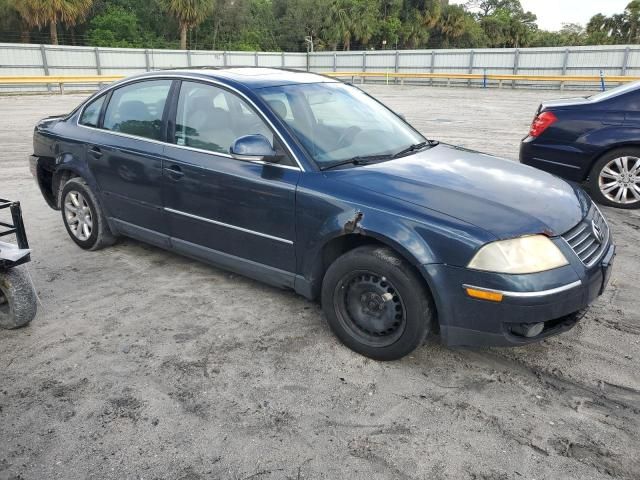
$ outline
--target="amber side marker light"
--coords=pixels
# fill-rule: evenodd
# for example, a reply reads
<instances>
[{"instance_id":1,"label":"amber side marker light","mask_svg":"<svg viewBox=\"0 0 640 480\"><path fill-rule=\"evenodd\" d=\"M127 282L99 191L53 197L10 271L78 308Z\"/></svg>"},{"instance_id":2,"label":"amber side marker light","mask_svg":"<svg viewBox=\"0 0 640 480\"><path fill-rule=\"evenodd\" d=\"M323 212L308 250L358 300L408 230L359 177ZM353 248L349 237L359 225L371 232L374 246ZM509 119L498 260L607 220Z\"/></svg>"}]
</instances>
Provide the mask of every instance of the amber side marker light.
<instances>
[{"instance_id":1,"label":"amber side marker light","mask_svg":"<svg viewBox=\"0 0 640 480\"><path fill-rule=\"evenodd\" d=\"M481 290L468 287L465 287L465 291L470 297L490 301L497 302L501 302L503 299L503 293Z\"/></svg>"}]
</instances>

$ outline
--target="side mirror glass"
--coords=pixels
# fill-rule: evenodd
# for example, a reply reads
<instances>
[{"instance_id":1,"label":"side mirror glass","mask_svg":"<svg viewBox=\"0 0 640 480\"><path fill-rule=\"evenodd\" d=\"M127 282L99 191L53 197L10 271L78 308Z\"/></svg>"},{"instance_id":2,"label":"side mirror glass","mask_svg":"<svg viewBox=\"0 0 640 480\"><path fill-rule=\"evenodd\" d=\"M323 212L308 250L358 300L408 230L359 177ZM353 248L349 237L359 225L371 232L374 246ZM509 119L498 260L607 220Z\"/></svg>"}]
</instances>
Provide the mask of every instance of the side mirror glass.
<instances>
[{"instance_id":1,"label":"side mirror glass","mask_svg":"<svg viewBox=\"0 0 640 480\"><path fill-rule=\"evenodd\" d=\"M278 162L278 157L276 152L266 137L260 134L253 134L240 137L235 140L230 148L230 152L233 157L241 160L252 161L259 160L271 162Z\"/></svg>"}]
</instances>

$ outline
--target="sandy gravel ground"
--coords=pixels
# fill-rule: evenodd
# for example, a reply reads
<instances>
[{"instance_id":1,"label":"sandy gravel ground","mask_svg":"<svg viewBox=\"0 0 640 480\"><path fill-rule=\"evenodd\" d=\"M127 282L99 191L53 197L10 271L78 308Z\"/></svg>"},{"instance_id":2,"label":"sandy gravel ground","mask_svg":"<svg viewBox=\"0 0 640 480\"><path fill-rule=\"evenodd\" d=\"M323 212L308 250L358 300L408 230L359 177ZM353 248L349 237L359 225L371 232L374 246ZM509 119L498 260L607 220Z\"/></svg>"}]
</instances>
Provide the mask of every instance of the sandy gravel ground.
<instances>
[{"instance_id":1,"label":"sandy gravel ground","mask_svg":"<svg viewBox=\"0 0 640 480\"><path fill-rule=\"evenodd\" d=\"M27 169L33 123L42 116L66 112L81 101L81 96L0 97L0 196L21 200L34 253L30 271L43 304L32 326L18 331L0 331L0 479L432 479L640 479L640 213L605 209L620 249L611 284L581 324L569 333L535 345L515 349L449 350L434 341L400 362L380 363L363 358L342 347L329 332L318 306L299 297L129 239L99 253L82 251L67 237L58 212L48 209ZM404 115L428 136L514 159L539 100L563 95L557 92L374 86L367 89Z\"/></svg>"}]
</instances>

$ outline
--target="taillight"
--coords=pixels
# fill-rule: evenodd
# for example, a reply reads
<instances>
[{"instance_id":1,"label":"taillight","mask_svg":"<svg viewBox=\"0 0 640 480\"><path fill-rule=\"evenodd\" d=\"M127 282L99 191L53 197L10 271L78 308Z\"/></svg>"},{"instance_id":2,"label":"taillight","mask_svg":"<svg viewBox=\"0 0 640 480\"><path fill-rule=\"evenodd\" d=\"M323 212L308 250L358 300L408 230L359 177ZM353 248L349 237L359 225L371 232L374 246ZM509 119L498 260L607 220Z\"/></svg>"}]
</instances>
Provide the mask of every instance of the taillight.
<instances>
[{"instance_id":1,"label":"taillight","mask_svg":"<svg viewBox=\"0 0 640 480\"><path fill-rule=\"evenodd\" d=\"M558 120L556 116L553 112L549 111L545 111L537 115L533 121L530 130L529 135L533 137L537 137L541 135L546 129Z\"/></svg>"}]
</instances>

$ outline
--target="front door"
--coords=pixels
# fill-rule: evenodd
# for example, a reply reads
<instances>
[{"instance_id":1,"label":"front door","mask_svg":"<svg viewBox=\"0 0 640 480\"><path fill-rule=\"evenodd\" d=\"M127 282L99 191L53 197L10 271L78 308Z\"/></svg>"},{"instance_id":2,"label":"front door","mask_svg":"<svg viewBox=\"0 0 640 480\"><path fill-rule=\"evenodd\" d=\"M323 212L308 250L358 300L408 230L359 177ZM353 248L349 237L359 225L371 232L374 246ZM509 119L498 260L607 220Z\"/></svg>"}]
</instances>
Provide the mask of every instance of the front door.
<instances>
[{"instance_id":1,"label":"front door","mask_svg":"<svg viewBox=\"0 0 640 480\"><path fill-rule=\"evenodd\" d=\"M182 81L175 111L175 128L169 128L172 137L165 149L164 176L164 202L173 246L178 250L274 283L289 284L295 270L295 192L300 170L276 141L274 146L282 155L282 160L276 164L238 160L229 155L229 148L236 138L250 134L262 134L274 143L274 134L253 108L235 94L210 84Z\"/></svg>"}]
</instances>

